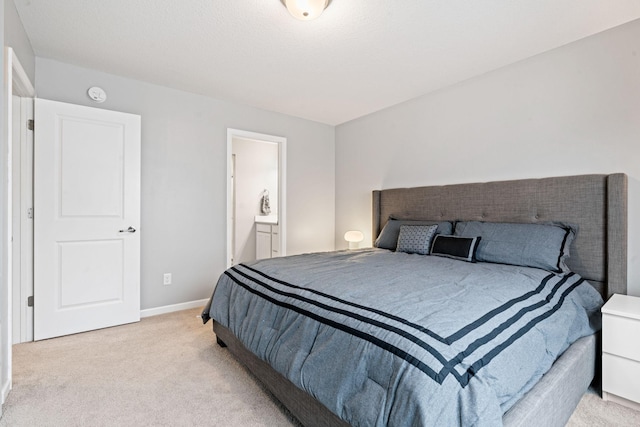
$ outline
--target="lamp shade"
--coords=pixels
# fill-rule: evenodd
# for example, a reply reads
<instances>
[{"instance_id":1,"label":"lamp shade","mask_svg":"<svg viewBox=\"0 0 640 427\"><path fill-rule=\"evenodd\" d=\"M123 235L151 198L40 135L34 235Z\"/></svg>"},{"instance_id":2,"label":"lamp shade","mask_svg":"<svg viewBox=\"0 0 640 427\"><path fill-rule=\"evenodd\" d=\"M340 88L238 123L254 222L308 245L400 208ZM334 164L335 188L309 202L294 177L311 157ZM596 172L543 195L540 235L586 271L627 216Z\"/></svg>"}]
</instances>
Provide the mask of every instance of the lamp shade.
<instances>
[{"instance_id":1,"label":"lamp shade","mask_svg":"<svg viewBox=\"0 0 640 427\"><path fill-rule=\"evenodd\" d=\"M283 0L284 3L291 15L300 20L312 20L319 17L327 6L328 6L329 0Z\"/></svg>"},{"instance_id":2,"label":"lamp shade","mask_svg":"<svg viewBox=\"0 0 640 427\"><path fill-rule=\"evenodd\" d=\"M355 230L351 230L353 231L348 231L344 234L344 238L348 243L349 241L349 249L354 249L358 247L358 243L362 241L364 238L364 236L362 232Z\"/></svg>"}]
</instances>

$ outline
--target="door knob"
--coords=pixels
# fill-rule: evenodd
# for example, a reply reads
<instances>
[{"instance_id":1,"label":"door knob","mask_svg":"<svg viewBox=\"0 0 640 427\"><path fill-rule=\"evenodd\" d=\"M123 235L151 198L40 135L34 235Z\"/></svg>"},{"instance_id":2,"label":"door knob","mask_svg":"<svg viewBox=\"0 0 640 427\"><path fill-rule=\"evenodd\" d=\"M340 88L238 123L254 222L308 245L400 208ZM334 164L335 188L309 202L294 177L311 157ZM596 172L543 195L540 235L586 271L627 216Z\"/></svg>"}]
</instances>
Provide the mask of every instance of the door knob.
<instances>
[{"instance_id":1,"label":"door knob","mask_svg":"<svg viewBox=\"0 0 640 427\"><path fill-rule=\"evenodd\" d=\"M136 229L130 226L129 225L128 229L124 230L124 229L119 230L120 233L128 232L129 233L135 233L136 231Z\"/></svg>"}]
</instances>

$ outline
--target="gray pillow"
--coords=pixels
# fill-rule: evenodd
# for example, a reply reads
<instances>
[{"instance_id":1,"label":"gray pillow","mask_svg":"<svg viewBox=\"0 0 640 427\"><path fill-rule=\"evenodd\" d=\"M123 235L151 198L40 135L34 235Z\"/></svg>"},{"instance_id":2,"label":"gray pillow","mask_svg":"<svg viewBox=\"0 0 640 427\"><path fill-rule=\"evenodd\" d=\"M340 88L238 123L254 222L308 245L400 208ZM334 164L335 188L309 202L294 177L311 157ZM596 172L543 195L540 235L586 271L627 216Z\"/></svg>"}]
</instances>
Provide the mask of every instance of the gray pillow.
<instances>
[{"instance_id":1,"label":"gray pillow","mask_svg":"<svg viewBox=\"0 0 640 427\"><path fill-rule=\"evenodd\" d=\"M495 223L491 222L467 221L457 222L454 235L468 237L482 236L476 254L477 261L498 263L539 268L558 273L570 271L564 262L569 257L569 248L575 235L575 228L562 224Z\"/></svg>"},{"instance_id":2,"label":"gray pillow","mask_svg":"<svg viewBox=\"0 0 640 427\"><path fill-rule=\"evenodd\" d=\"M396 250L397 252L414 253L422 255L428 255L433 237L436 235L437 225L401 225Z\"/></svg>"},{"instance_id":3,"label":"gray pillow","mask_svg":"<svg viewBox=\"0 0 640 427\"><path fill-rule=\"evenodd\" d=\"M375 247L384 249L395 250L396 248L401 225L438 225L437 234L451 235L453 231L453 223L445 221L421 220L399 220L390 216L390 217L378 237L374 243Z\"/></svg>"}]
</instances>

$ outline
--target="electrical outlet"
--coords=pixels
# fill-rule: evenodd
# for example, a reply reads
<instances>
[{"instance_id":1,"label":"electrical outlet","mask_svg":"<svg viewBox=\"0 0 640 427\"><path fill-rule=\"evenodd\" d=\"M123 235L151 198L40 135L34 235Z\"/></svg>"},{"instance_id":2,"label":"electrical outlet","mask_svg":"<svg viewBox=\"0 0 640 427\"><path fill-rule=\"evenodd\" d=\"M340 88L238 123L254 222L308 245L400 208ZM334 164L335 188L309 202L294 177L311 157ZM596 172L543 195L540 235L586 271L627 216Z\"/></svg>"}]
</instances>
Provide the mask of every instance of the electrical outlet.
<instances>
[{"instance_id":1,"label":"electrical outlet","mask_svg":"<svg viewBox=\"0 0 640 427\"><path fill-rule=\"evenodd\" d=\"M163 285L171 285L172 283L172 277L171 273L165 273L163 276Z\"/></svg>"}]
</instances>

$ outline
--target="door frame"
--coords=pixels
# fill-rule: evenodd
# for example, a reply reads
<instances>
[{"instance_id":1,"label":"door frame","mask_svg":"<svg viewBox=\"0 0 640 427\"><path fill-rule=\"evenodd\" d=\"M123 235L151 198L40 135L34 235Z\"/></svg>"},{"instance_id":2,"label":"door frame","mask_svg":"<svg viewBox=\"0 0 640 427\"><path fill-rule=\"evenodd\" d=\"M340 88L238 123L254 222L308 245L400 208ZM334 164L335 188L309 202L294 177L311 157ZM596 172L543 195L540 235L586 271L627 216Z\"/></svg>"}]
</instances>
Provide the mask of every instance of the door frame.
<instances>
[{"instance_id":1,"label":"door frame","mask_svg":"<svg viewBox=\"0 0 640 427\"><path fill-rule=\"evenodd\" d=\"M34 134L33 129L28 129L27 122L34 119L34 97L23 97L18 95L19 99L19 138L13 141L13 177L17 179L13 183L13 193L12 198L14 215L13 232L13 268L12 272L13 310L13 344L33 341L33 306L28 306L28 298L33 296L33 255L34 251L33 240L34 233L33 212L33 164Z\"/></svg>"},{"instance_id":2,"label":"door frame","mask_svg":"<svg viewBox=\"0 0 640 427\"><path fill-rule=\"evenodd\" d=\"M227 199L226 206L227 210L226 219L227 228L226 261L226 268L232 267L234 226L233 221L234 211L233 180L232 176L233 170L233 142L234 138L248 139L273 143L278 143L278 214L280 249L282 256L286 256L286 151L287 138L283 137L253 132L229 128L227 130L227 162L226 177Z\"/></svg>"},{"instance_id":3,"label":"door frame","mask_svg":"<svg viewBox=\"0 0 640 427\"><path fill-rule=\"evenodd\" d=\"M12 296L14 291L20 292L13 289L12 260L12 214L14 202L12 188L12 171L14 167L21 169L21 165L14 165L12 159L13 125L12 99L14 95L26 98L35 98L35 89L28 76L11 47L5 47L4 51L5 69L5 99L3 100L5 108L5 133L3 137L3 151L6 169L2 178L3 185L2 192L4 196L2 200L2 224L3 230L2 237L2 269L4 273L0 284L1 312L2 327L0 345L1 359L0 376L1 382L0 387L1 401L4 403L12 386L12 327L13 311ZM22 212L21 217L26 216L26 212Z\"/></svg>"}]
</instances>

